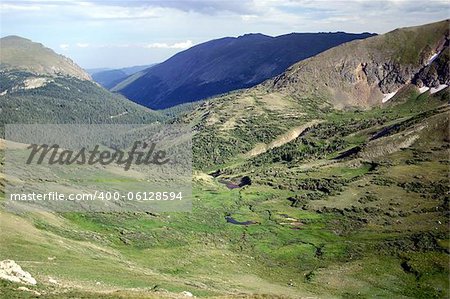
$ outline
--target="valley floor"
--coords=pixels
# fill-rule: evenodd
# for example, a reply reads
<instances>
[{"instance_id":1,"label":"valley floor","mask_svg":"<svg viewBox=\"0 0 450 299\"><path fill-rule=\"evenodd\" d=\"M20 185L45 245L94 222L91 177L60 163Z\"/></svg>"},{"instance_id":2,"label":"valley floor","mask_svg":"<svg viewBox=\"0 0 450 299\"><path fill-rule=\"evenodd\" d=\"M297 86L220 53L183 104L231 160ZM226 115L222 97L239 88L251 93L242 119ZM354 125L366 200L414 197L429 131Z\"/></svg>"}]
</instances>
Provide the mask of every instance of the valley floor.
<instances>
[{"instance_id":1,"label":"valley floor","mask_svg":"<svg viewBox=\"0 0 450 299\"><path fill-rule=\"evenodd\" d=\"M37 280L37 285L19 289L22 285L1 280L0 298L35 298L38 291L40 298L186 298L190 296L216 298L443 298L449 297L448 178L449 163L448 112L448 91L442 91L434 95L413 93L398 105L357 112L334 112L313 117L322 120L287 142L249 156L237 155L222 165L194 173L194 200L192 213L47 213L14 214L5 210L0 211L0 260L13 259ZM247 175L252 182L242 187L229 189L223 181L238 183Z\"/></svg>"}]
</instances>

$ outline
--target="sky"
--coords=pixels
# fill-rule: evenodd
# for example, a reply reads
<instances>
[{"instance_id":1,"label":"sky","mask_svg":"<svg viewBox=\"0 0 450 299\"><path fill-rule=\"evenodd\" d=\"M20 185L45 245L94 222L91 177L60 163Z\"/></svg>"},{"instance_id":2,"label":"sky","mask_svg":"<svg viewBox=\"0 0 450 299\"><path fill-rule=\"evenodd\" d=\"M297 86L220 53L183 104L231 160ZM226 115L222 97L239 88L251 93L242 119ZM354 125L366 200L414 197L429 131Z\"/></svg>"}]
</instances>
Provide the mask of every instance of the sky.
<instances>
[{"instance_id":1,"label":"sky","mask_svg":"<svg viewBox=\"0 0 450 299\"><path fill-rule=\"evenodd\" d=\"M200 43L213 39L229 36L238 36L248 33L261 33L273 36L295 32L330 32L341 31L358 33L363 32L385 33L399 27L414 26L450 18L450 5L448 0L430 0L426 1L406 0L385 0L381 1L351 0L346 1L278 0L172 0L85 1L45 0L12 1L0 0L0 36L17 35L39 42L59 53L69 57L84 68L117 68L136 65L144 65L161 62L178 52Z\"/></svg>"}]
</instances>

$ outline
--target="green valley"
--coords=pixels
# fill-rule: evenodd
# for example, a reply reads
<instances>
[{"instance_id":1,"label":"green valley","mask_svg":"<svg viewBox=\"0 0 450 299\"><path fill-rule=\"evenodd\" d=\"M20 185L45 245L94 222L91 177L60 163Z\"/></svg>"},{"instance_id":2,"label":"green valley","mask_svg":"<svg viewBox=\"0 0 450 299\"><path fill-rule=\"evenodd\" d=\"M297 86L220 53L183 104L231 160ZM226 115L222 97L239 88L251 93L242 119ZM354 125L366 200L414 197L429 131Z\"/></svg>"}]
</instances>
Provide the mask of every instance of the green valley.
<instances>
[{"instance_id":1,"label":"green valley","mask_svg":"<svg viewBox=\"0 0 450 299\"><path fill-rule=\"evenodd\" d=\"M38 281L36 285L25 285L0 279L0 297L5 298L268 298L443 298L449 297L449 149L449 101L448 72L432 78L445 87L439 90L422 90L416 80L429 64L443 70L442 60L427 61L436 50L448 51L448 20L411 29L401 29L386 34L344 44L296 64L285 73L253 88L235 91L201 102L156 112L139 106L88 81L65 76L39 75L46 83L31 89L18 88L26 79L37 74L27 72L1 73L1 92L8 91L0 96L0 123L146 123L157 122L187 125L193 132L193 195L192 212L61 212L37 211L22 214L0 209L0 260L13 260ZM88 172L100 181L123 181L128 179L112 169L106 168ZM407 53L401 40L410 40L414 36L417 48ZM65 176L55 172L54 181L66 187ZM2 174L1 184L14 183L15 179ZM396 95L382 103L383 94L394 90ZM7 199L3 190L0 203L5 208ZM386 69L382 72L373 70L383 63ZM374 71L362 71L363 63ZM430 38L418 39L430 31Z\"/></svg>"}]
</instances>

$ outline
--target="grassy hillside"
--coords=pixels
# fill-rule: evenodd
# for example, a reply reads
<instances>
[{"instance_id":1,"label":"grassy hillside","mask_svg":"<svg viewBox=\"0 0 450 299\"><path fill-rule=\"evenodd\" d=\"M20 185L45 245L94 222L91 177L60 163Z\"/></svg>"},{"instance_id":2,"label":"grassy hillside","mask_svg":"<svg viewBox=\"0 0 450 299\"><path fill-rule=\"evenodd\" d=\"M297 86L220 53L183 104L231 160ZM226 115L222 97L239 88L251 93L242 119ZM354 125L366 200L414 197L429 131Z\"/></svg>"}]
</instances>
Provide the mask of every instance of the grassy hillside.
<instances>
[{"instance_id":1,"label":"grassy hillside","mask_svg":"<svg viewBox=\"0 0 450 299\"><path fill-rule=\"evenodd\" d=\"M298 298L308 296L331 298L369 298L375 296L393 298L444 298L448 296L449 254L447 200L448 140L448 89L432 95L428 93L420 94L413 88L406 98L398 98L389 106L368 111L321 111L310 106L316 113L306 118L307 108L294 108L290 99L273 98L265 104L263 98L248 100L246 109L240 100L218 101L212 110L208 103L189 115L198 127L204 125L195 144L197 160L206 149L202 140L203 132L217 132L224 138L239 138L239 121L221 122L232 111L240 111L244 123L251 121L248 112L256 102L261 110L269 104L273 111L287 109L299 117L295 121L281 120L275 113L260 119L257 112L251 120L255 132L265 132L265 126L278 127L281 134L290 124L300 125L313 119L319 119L288 142L252 155L240 148L242 155L231 154L222 165L212 166L206 156L201 158L209 173L218 170L216 178L199 171L194 174L194 203L192 213L140 213L120 214L100 213L74 213L13 215L5 211L1 212L2 226L0 256L16 260L39 281L38 286L29 288L51 297L78 297L177 298L185 290L199 297ZM248 143L248 148L275 138L262 134L246 134L242 141ZM246 176L250 177L251 185L229 189L230 183L237 184ZM3 294L17 294L17 285L4 283ZM223 140L211 139L209 148L221 148ZM198 112L208 108L208 118ZM236 223L250 221L246 225L232 224L230 216ZM57 281L58 285L48 283L49 277Z\"/></svg>"},{"instance_id":2,"label":"grassy hillside","mask_svg":"<svg viewBox=\"0 0 450 299\"><path fill-rule=\"evenodd\" d=\"M414 85L406 84L386 103L366 101L363 109L352 106L342 110L337 101L352 93L346 89L356 87L346 83L369 78L349 72L355 65L340 58L345 57L359 65L358 52L364 60L367 47L362 42L340 46L350 51L339 54L333 50L294 66L285 76L251 89L227 94L196 106L186 106L162 112L167 116L179 115L174 121L191 126L194 131L193 205L191 213L142 213L61 213L39 212L16 214L4 209L0 210L0 258L14 260L38 280L38 284L25 290L17 284L1 281L0 297L13 298L40 296L46 298L182 298L192 295L201 298L449 298L450 294L448 187L449 121L449 89L422 92ZM91 83L62 77L46 81L29 81L15 74L2 77L5 94L0 97L9 113L32 106L30 91L47 103L69 88L72 101L67 104L60 99L57 105L68 105L79 118L90 119L89 112L78 114L79 109L87 109L77 97L79 90L95 96L93 103L100 109L107 109L100 101L104 91ZM88 172L100 182L123 182L128 179L110 167ZM113 112L125 117L121 99L108 97L112 102L101 121L116 121ZM418 32L432 28L431 50L446 29L443 22L411 30ZM51 112L51 104L44 111L47 118L57 121L67 120L69 116ZM65 176L52 172L52 181L61 188L66 187ZM313 92L321 79L332 88L326 92ZM1 184L14 183L16 178L2 176ZM387 49L379 52L381 57L390 50L389 59L400 51ZM26 115L34 122L40 120L28 108ZM127 108L131 116L138 116L141 110ZM300 88L304 82L311 83L307 92ZM16 111L17 122L27 119ZM22 106L11 106L23 98ZM283 79L290 83L279 88ZM146 112L144 121L154 115ZM141 177L142 173L137 172L129 175ZM0 205L6 206L3 194ZM322 74L328 67L330 76Z\"/></svg>"},{"instance_id":3,"label":"grassy hillside","mask_svg":"<svg viewBox=\"0 0 450 299\"><path fill-rule=\"evenodd\" d=\"M57 54L52 50L43 46L42 44L33 42L31 40L16 36L8 36L0 39L0 68L4 70L19 70L31 72L39 74L50 75L63 75L75 77L85 81L90 79L89 75L85 72L71 60L64 56Z\"/></svg>"}]
</instances>

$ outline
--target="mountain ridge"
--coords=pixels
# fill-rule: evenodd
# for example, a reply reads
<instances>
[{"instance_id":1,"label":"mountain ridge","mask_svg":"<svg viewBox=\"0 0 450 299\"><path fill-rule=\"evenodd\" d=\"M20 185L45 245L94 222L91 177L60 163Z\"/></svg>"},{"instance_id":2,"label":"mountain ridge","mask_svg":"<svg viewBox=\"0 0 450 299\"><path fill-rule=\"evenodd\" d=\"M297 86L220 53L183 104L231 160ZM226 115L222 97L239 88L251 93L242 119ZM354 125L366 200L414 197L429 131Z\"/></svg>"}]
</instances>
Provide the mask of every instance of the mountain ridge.
<instances>
[{"instance_id":1,"label":"mountain ridge","mask_svg":"<svg viewBox=\"0 0 450 299\"><path fill-rule=\"evenodd\" d=\"M267 80L264 84L269 90L307 95L313 95L330 99L334 105L342 108L346 106L368 106L378 104L380 99L389 93L396 92L403 85L411 82L415 83L422 69L431 64L435 64L440 60L429 61L434 55L438 56L448 54L449 32L449 19L442 21L424 25L396 29L390 32L363 40L353 41L328 50L308 59L299 62L288 68L286 72L272 79ZM447 66L445 77L440 83L450 85ZM434 80L433 85L439 83ZM441 64L438 68L444 68Z\"/></svg>"},{"instance_id":2,"label":"mountain ridge","mask_svg":"<svg viewBox=\"0 0 450 299\"><path fill-rule=\"evenodd\" d=\"M133 78L125 84L120 84L111 90L121 93L130 99L145 106L156 109L161 109L188 102L192 102L234 90L251 87L265 80L283 72L287 67L298 61L314 55L329 48L355 39L366 38L374 35L369 33L357 34L337 33L293 33L272 37L260 34L250 34L237 37L225 37L197 45L176 55Z\"/></svg>"}]
</instances>

